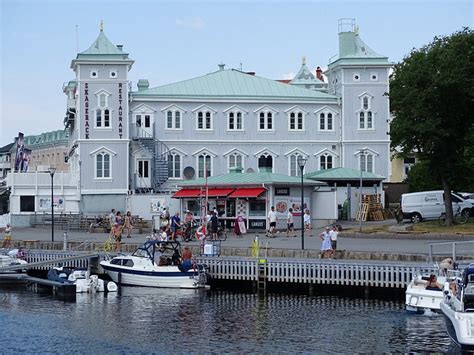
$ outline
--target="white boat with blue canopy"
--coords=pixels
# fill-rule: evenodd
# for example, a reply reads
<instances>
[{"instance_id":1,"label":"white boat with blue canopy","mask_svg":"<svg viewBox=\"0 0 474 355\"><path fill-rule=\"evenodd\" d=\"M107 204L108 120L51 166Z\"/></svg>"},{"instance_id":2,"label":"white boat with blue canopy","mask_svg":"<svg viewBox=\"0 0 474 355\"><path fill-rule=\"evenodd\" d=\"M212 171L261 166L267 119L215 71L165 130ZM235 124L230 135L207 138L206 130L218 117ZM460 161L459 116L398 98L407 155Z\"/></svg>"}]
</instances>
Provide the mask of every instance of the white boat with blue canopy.
<instances>
[{"instance_id":1,"label":"white boat with blue canopy","mask_svg":"<svg viewBox=\"0 0 474 355\"><path fill-rule=\"evenodd\" d=\"M181 262L180 243L177 241L168 241L148 240L134 252L130 255L119 255L111 259L100 262L100 264L113 281L121 285L172 288L196 288L205 287L207 280L206 267L189 261Z\"/></svg>"}]
</instances>

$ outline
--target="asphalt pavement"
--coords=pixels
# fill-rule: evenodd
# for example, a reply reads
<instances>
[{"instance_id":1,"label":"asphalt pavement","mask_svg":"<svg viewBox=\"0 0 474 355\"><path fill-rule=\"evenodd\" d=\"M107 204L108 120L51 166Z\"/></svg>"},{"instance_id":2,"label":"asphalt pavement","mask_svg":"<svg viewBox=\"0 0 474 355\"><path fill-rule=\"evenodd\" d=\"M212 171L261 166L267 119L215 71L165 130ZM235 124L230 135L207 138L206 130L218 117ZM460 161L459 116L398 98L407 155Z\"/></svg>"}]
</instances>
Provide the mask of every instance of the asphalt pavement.
<instances>
[{"instance_id":1,"label":"asphalt pavement","mask_svg":"<svg viewBox=\"0 0 474 355\"><path fill-rule=\"evenodd\" d=\"M371 252L413 254L428 254L430 243L440 243L447 242L448 244L435 246L435 252L450 252L453 242L473 241L469 243L458 243L457 248L458 252L466 253L474 255L474 236L450 235L410 234L394 234L382 233L360 234L352 232L346 234L345 230L355 225L346 222L338 239L337 249L358 252ZM246 248L250 247L255 237L264 245L274 249L289 249L300 250L302 246L301 230L296 230L294 236L287 237L285 232L277 233L275 238L267 238L263 232L251 232L238 237L232 233L228 233L228 239L222 243L222 247ZM47 226L46 228L17 228L13 230L12 239L26 241L52 241L51 227ZM91 233L80 231L67 231L67 241L84 242L102 242L106 240L108 233L99 232ZM304 237L304 246L306 250L319 250L321 246L321 240L318 235L324 230L320 228L306 233ZM133 233L130 239L123 236L122 241L126 244L131 243L135 244L144 242L150 233ZM56 229L54 235L54 241L63 242L64 231ZM192 241L189 245L198 245L199 241Z\"/></svg>"}]
</instances>

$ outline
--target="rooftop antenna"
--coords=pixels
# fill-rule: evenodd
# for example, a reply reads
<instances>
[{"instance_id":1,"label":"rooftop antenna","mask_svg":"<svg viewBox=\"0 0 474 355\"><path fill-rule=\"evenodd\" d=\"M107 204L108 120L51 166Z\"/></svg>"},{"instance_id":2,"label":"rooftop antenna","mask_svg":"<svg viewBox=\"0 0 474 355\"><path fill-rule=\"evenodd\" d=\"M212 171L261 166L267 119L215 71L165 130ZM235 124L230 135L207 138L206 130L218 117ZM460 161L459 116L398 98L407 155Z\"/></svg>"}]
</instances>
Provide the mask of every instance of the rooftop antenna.
<instances>
[{"instance_id":1,"label":"rooftop antenna","mask_svg":"<svg viewBox=\"0 0 474 355\"><path fill-rule=\"evenodd\" d=\"M78 26L76 23L76 55L78 52Z\"/></svg>"},{"instance_id":2,"label":"rooftop antenna","mask_svg":"<svg viewBox=\"0 0 474 355\"><path fill-rule=\"evenodd\" d=\"M241 61L240 64L240 69L239 69L242 73L243 69L243 65Z\"/></svg>"},{"instance_id":3,"label":"rooftop antenna","mask_svg":"<svg viewBox=\"0 0 474 355\"><path fill-rule=\"evenodd\" d=\"M103 32L103 20L101 20L100 27L100 31Z\"/></svg>"}]
</instances>

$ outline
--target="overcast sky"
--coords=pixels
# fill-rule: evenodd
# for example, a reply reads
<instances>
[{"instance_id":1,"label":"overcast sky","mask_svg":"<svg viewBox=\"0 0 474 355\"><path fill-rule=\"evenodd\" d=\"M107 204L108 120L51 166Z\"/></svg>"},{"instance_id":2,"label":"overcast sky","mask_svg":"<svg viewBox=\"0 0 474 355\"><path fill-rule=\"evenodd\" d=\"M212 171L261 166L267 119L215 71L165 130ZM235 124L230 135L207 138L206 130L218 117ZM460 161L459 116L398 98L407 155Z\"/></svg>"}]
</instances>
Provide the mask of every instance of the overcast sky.
<instances>
[{"instance_id":1,"label":"overcast sky","mask_svg":"<svg viewBox=\"0 0 474 355\"><path fill-rule=\"evenodd\" d=\"M218 63L223 62L226 66L256 72L260 76L275 79L290 78L299 70L302 55L306 57L308 66L313 69L317 66L326 67L329 59L338 52L338 18L355 18L362 38L374 51L387 56L392 63L402 60L410 51L430 42L434 36L450 34L466 26L473 27L473 0L425 1L290 1L233 2L227 1L175 1L171 2L138 0L134 1L24 0L1 0L0 42L0 146L10 143L19 131L31 135L63 128L66 100L62 90L63 83L75 78L69 64L78 52L88 48L98 35L100 21L104 20L104 32L114 44L121 44L135 62L129 76L136 90L137 79L148 78L151 87L203 75L216 70Z\"/></svg>"}]
</instances>

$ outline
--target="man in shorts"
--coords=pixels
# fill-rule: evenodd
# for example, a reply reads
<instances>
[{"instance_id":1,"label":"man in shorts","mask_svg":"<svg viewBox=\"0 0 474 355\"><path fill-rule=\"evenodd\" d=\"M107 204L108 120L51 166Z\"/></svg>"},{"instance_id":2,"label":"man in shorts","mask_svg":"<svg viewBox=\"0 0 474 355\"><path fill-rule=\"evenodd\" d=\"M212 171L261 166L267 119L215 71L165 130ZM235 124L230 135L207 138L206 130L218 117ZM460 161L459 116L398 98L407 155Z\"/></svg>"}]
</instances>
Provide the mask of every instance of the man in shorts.
<instances>
[{"instance_id":1,"label":"man in shorts","mask_svg":"<svg viewBox=\"0 0 474 355\"><path fill-rule=\"evenodd\" d=\"M271 238L273 238L275 237L275 233L277 221L277 217L274 206L271 206L271 211L269 211L268 216L269 227L269 231L271 234Z\"/></svg>"},{"instance_id":2,"label":"man in shorts","mask_svg":"<svg viewBox=\"0 0 474 355\"><path fill-rule=\"evenodd\" d=\"M294 233L294 222L293 209L289 207L289 211L287 215L287 226L286 237L288 237L290 236L290 232L293 233ZM296 235L292 235L295 237L296 237Z\"/></svg>"}]
</instances>

